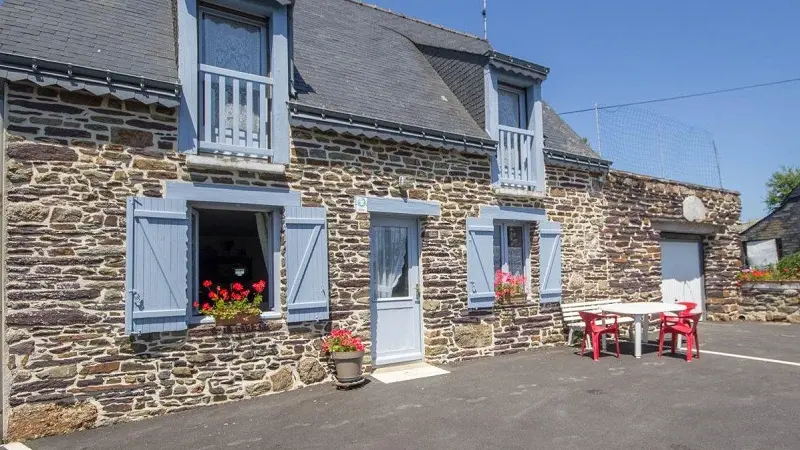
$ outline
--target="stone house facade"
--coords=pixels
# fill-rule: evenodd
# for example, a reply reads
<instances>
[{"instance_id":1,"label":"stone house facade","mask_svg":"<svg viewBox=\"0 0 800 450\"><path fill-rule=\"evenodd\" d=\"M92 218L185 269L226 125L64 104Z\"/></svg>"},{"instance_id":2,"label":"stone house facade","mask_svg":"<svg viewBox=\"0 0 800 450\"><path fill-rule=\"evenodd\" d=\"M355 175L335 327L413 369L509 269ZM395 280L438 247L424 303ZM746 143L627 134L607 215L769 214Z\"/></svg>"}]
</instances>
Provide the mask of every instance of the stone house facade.
<instances>
[{"instance_id":1,"label":"stone house facade","mask_svg":"<svg viewBox=\"0 0 800 450\"><path fill-rule=\"evenodd\" d=\"M3 423L6 438L24 439L154 416L187 408L284 391L325 381L331 374L319 340L333 327L347 328L366 340L368 367L405 360L445 363L564 343L560 304L613 297L626 301L662 301L662 240L691 239L702 248L704 299L710 319L734 312L728 307L739 292L734 278L740 263L738 236L731 230L741 212L738 193L611 170L540 98L547 68L492 52L486 41L349 0L275 2L263 11L241 1L243 30L261 13L270 19L252 34L270 33L268 77L219 71L213 77L243 77L229 90L197 83L197 73L210 73L201 46L185 33L188 22L214 33L236 12L231 3L149 0L140 13L171 16L144 39L166 52L174 42L171 58L130 52L142 78L135 84L119 61L102 61L117 72L99 80L89 55L40 55L20 44L0 44L0 80L3 86L3 341ZM224 327L197 315L190 304L199 297L201 276L241 271L267 277L269 293L259 325ZM492 280L495 269L522 271L527 283L525 298L513 305L495 305ZM403 270L383 288L379 243L396 241L402 235ZM265 126L250 83L270 84L268 149L258 135ZM404 66L404 79L388 80L369 62L376 58L386 67ZM13 33L17 0L7 0L0 30ZM349 39L320 41L326 30L340 32ZM76 12L102 20L103 6ZM702 214L687 214L687 201L702 203ZM29 64L34 56L54 62L38 69ZM220 130L231 124L241 137L226 137ZM245 141L241 156L230 148ZM195 77L181 78L188 65ZM228 102L237 91L250 93ZM208 104L220 98L218 110Z\"/></svg>"},{"instance_id":2,"label":"stone house facade","mask_svg":"<svg viewBox=\"0 0 800 450\"><path fill-rule=\"evenodd\" d=\"M751 265L757 265L765 259L773 263L782 257L791 255L800 252L800 184L784 199L781 205L765 217L741 232L741 238L745 251L745 255ZM768 253L759 252L760 249L766 249Z\"/></svg>"}]
</instances>

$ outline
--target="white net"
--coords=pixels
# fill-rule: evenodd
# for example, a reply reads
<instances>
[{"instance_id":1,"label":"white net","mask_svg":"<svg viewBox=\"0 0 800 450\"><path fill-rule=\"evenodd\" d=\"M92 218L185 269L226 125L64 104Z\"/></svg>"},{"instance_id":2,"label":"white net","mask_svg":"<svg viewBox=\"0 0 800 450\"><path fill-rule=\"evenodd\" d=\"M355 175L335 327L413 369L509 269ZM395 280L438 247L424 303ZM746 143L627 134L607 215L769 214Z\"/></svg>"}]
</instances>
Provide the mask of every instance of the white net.
<instances>
[{"instance_id":1,"label":"white net","mask_svg":"<svg viewBox=\"0 0 800 450\"><path fill-rule=\"evenodd\" d=\"M603 158L611 160L616 169L685 182L717 187L722 187L722 181L716 149L712 135L706 130L682 123L669 117L641 108L626 106L614 108L602 109L598 110L599 145Z\"/></svg>"}]
</instances>

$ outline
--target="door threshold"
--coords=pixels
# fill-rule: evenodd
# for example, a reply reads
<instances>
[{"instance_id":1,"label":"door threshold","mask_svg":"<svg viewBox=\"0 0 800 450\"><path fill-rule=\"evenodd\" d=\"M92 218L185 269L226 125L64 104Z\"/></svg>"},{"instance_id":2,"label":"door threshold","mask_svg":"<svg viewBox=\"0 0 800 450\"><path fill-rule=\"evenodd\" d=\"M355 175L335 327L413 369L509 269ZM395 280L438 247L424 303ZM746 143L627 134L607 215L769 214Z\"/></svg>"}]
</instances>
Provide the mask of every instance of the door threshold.
<instances>
[{"instance_id":1,"label":"door threshold","mask_svg":"<svg viewBox=\"0 0 800 450\"><path fill-rule=\"evenodd\" d=\"M435 366L428 364L423 361L415 361L408 363L402 363L389 366L383 366L376 369L371 373L371 377L386 384L448 374L450 372Z\"/></svg>"}]
</instances>

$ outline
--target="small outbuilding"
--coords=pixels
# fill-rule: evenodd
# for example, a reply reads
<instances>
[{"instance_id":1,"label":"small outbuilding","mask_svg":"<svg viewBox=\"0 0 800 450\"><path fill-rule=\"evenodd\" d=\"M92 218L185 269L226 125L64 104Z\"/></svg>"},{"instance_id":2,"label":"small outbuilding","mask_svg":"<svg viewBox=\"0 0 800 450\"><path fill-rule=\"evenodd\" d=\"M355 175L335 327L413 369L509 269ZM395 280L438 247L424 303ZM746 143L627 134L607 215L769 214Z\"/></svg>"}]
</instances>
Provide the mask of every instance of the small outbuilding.
<instances>
[{"instance_id":1,"label":"small outbuilding","mask_svg":"<svg viewBox=\"0 0 800 450\"><path fill-rule=\"evenodd\" d=\"M781 257L800 252L800 184L784 200L780 206L767 216L741 232L741 237L746 259L746 264L751 267L758 267L776 263Z\"/></svg>"}]
</instances>

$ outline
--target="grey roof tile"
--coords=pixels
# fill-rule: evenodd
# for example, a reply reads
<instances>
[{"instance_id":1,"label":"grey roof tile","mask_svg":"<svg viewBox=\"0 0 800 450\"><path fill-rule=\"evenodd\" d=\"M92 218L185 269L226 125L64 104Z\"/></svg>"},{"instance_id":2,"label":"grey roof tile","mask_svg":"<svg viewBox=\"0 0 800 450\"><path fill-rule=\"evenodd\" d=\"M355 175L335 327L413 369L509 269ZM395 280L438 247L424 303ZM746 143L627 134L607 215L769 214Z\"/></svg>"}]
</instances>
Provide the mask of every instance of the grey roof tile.
<instances>
[{"instance_id":1,"label":"grey roof tile","mask_svg":"<svg viewBox=\"0 0 800 450\"><path fill-rule=\"evenodd\" d=\"M299 102L322 108L474 137L487 137L485 131L473 118L415 45L436 45L460 51L481 54L489 50L487 42L475 37L437 27L364 4L348 0L296 0L294 16L295 62Z\"/></svg>"},{"instance_id":2,"label":"grey roof tile","mask_svg":"<svg viewBox=\"0 0 800 450\"><path fill-rule=\"evenodd\" d=\"M464 86L475 85L467 66L459 68L444 61L440 70L448 72L450 87L419 48L432 47L475 55L489 55L492 50L488 42L477 37L351 0L295 0L294 49L298 102L335 111L474 137L487 138L479 112L483 94L463 92ZM176 0L52 0L35 2L28 0L5 0L0 9L0 52L66 63L177 84L177 70L173 4ZM550 107L544 106L545 145L549 148L592 158L600 158ZM477 120L460 101L459 97L468 103ZM459 92L458 98L450 86Z\"/></svg>"},{"instance_id":3,"label":"grey roof tile","mask_svg":"<svg viewBox=\"0 0 800 450\"><path fill-rule=\"evenodd\" d=\"M544 144L545 148L551 149L589 158L600 159L600 155L595 152L589 145L585 138L580 137L546 102L543 102L543 112Z\"/></svg>"},{"instance_id":4,"label":"grey roof tile","mask_svg":"<svg viewBox=\"0 0 800 450\"><path fill-rule=\"evenodd\" d=\"M0 30L8 30L0 33L0 52L82 66L177 84L177 66L175 52L175 35L173 15L173 0L120 0L114 1L68 0L52 0L37 2L26 0L6 0L0 7ZM13 39L13 36L24 36L24 39Z\"/></svg>"}]
</instances>

